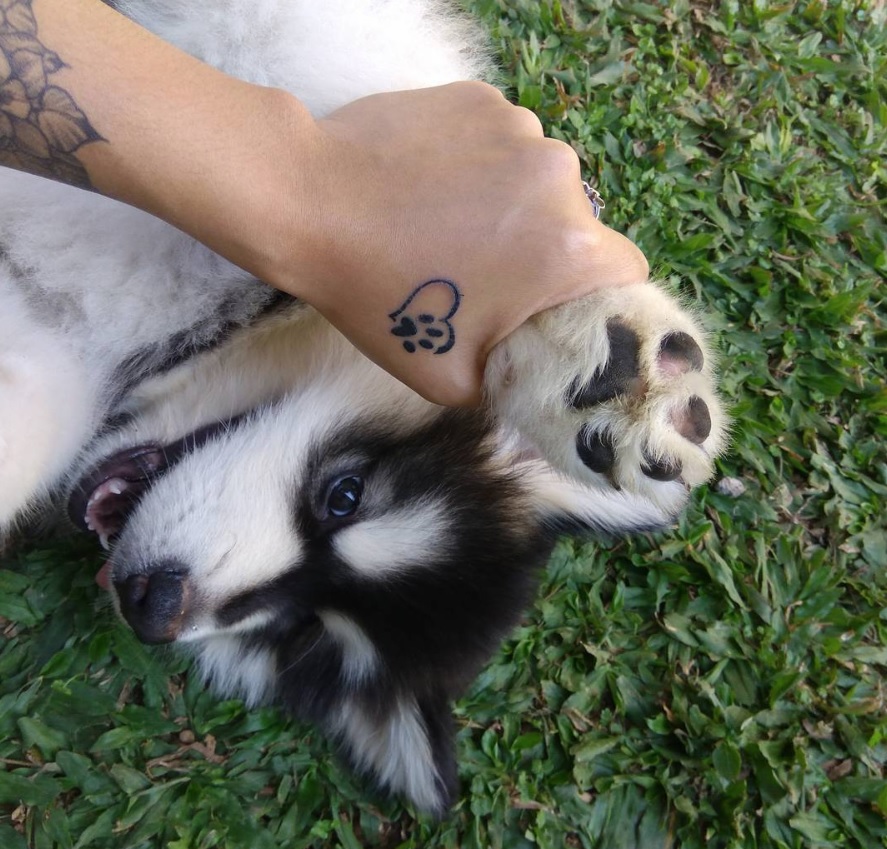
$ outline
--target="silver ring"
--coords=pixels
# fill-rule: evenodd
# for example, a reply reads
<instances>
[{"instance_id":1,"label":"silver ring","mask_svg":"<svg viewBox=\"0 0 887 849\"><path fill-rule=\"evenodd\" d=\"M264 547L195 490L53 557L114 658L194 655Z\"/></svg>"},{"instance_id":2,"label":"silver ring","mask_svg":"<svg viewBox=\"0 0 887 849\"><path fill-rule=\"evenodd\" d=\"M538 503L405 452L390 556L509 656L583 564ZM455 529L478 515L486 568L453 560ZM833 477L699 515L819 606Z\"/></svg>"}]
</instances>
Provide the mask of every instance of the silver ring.
<instances>
[{"instance_id":1,"label":"silver ring","mask_svg":"<svg viewBox=\"0 0 887 849\"><path fill-rule=\"evenodd\" d=\"M605 203L599 192L583 180L582 184L585 194L592 206L594 217L599 220L601 211L605 208Z\"/></svg>"}]
</instances>

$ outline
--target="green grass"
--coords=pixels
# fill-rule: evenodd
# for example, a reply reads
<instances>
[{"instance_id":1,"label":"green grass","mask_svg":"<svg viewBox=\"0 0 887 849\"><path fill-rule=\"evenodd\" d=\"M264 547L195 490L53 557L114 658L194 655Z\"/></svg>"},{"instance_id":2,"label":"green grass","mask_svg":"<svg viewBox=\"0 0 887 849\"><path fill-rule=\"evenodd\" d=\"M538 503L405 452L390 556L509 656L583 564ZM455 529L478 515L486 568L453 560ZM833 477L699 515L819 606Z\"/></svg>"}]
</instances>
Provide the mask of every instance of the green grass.
<instances>
[{"instance_id":1,"label":"green grass","mask_svg":"<svg viewBox=\"0 0 887 849\"><path fill-rule=\"evenodd\" d=\"M501 48L515 99L541 113L551 134L572 142L607 201L606 220L638 240L656 270L709 313L722 350L723 390L736 418L733 446L720 471L746 484L739 498L704 488L674 534L605 544L561 543L533 612L457 709L463 798L450 819L436 825L372 794L341 767L312 729L290 725L272 710L247 712L238 702L217 703L186 677L181 660L140 646L114 619L93 583L99 557L84 545L50 546L5 559L0 578L0 847L192 848L203 847L538 847L621 849L725 847L883 847L887 838L887 691L887 532L887 367L883 287L887 261L887 23L881 2L575 3L475 0Z\"/></svg>"}]
</instances>

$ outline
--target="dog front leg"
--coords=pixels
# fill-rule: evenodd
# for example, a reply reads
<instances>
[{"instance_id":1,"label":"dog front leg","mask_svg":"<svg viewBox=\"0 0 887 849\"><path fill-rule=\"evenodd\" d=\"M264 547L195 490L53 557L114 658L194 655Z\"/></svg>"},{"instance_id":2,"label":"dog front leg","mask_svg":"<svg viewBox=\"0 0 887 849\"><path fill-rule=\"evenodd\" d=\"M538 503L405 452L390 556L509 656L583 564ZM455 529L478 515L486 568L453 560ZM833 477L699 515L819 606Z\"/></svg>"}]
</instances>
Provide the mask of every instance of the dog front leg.
<instances>
[{"instance_id":1,"label":"dog front leg","mask_svg":"<svg viewBox=\"0 0 887 849\"><path fill-rule=\"evenodd\" d=\"M90 434L93 424L97 382L88 374L84 365L66 344L63 335L37 323L25 301L16 294L13 284L0 278L0 533L37 505L67 468Z\"/></svg>"}]
</instances>

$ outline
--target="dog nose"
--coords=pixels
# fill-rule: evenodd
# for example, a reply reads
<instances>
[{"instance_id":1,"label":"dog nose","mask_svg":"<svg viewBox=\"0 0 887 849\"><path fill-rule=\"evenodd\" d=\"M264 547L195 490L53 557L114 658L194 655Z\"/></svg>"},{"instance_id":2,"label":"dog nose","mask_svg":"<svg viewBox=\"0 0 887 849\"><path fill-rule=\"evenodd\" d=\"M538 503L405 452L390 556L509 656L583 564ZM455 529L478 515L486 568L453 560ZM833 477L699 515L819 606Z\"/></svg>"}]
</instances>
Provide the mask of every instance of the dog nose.
<instances>
[{"instance_id":1,"label":"dog nose","mask_svg":"<svg viewBox=\"0 0 887 849\"><path fill-rule=\"evenodd\" d=\"M121 614L142 642L155 644L172 642L179 636L187 609L188 595L187 569L180 563L168 561L152 565L113 583L119 602Z\"/></svg>"}]
</instances>

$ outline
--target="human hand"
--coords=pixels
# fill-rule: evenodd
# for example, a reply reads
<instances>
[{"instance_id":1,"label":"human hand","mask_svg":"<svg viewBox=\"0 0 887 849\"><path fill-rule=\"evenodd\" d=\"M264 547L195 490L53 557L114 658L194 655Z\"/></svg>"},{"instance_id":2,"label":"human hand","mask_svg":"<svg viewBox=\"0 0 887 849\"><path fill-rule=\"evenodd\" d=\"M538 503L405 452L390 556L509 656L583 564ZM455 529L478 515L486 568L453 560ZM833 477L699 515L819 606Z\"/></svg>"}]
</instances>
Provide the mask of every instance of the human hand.
<instances>
[{"instance_id":1,"label":"human hand","mask_svg":"<svg viewBox=\"0 0 887 849\"><path fill-rule=\"evenodd\" d=\"M159 216L261 279L312 303L368 356L430 400L453 405L479 402L484 363L492 348L531 315L599 287L644 280L647 263L632 243L597 222L582 190L578 158L567 145L544 138L539 122L529 111L510 105L495 88L476 82L365 97L316 122L293 95L232 78L174 48L95 0L39 4L39 32L46 45L64 45L64 60L53 83L70 92L77 110L95 129L96 139L75 149L80 171L56 175ZM410 337L410 309L432 310L437 320ZM33 160L12 148L10 163L20 168ZM421 289L430 280L450 281ZM406 312L399 311L416 292Z\"/></svg>"},{"instance_id":2,"label":"human hand","mask_svg":"<svg viewBox=\"0 0 887 849\"><path fill-rule=\"evenodd\" d=\"M479 403L484 365L492 348L533 314L601 287L640 282L648 276L647 260L629 240L598 222L582 187L578 157L567 144L544 138L540 123L529 111L509 104L496 89L481 83L458 83L437 88L377 95L358 100L319 121L311 168L302 167L301 220L312 220L313 239L304 241L295 266L269 281L302 297L318 309L370 358L431 401L455 406Z\"/></svg>"}]
</instances>

